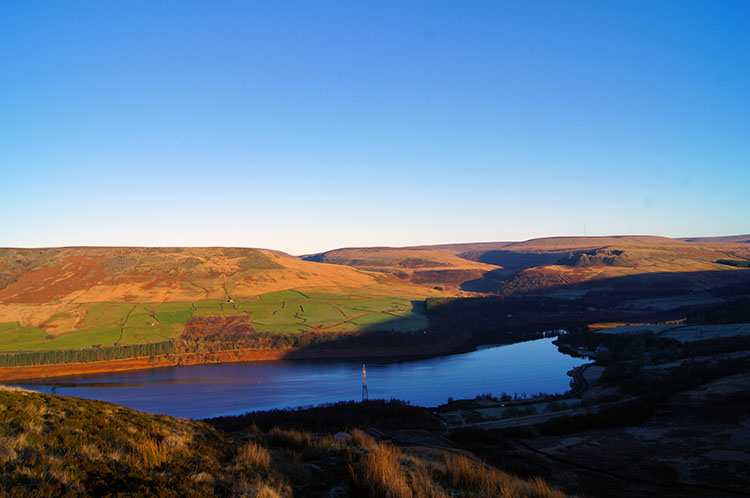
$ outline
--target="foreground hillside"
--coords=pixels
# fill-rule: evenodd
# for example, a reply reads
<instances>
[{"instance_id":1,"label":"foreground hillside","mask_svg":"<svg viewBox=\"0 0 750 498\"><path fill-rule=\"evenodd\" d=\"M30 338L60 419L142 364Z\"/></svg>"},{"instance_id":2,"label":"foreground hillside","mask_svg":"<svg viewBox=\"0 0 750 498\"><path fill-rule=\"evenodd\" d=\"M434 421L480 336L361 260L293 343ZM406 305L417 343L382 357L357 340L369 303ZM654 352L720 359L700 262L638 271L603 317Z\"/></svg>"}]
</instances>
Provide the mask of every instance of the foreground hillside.
<instances>
[{"instance_id":1,"label":"foreground hillside","mask_svg":"<svg viewBox=\"0 0 750 498\"><path fill-rule=\"evenodd\" d=\"M231 434L204 423L146 414L107 403L46 395L19 390L0 389L0 490L10 496L184 496L232 496L255 497L298 496L426 497L456 496L563 497L562 493L551 488L542 480L527 481L499 471L483 463L471 454L443 447L412 445L402 447L375 441L365 434L350 427L351 437L348 441L337 441L329 432L314 433L276 427L260 430L256 425L242 426L239 420Z\"/></svg>"}]
</instances>

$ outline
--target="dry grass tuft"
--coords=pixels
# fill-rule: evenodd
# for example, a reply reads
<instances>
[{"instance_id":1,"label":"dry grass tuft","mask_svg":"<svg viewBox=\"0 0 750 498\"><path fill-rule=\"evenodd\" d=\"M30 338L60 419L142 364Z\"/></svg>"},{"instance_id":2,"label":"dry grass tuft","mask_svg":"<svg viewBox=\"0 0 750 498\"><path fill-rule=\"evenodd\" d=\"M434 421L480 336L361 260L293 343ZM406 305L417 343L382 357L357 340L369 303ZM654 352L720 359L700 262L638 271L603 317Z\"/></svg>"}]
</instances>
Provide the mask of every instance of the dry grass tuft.
<instances>
[{"instance_id":1,"label":"dry grass tuft","mask_svg":"<svg viewBox=\"0 0 750 498\"><path fill-rule=\"evenodd\" d=\"M447 498L449 495L440 487L440 483L435 479L434 472L432 468L415 459L409 458L406 459L411 465L408 474L412 491L414 498Z\"/></svg>"},{"instance_id":2,"label":"dry grass tuft","mask_svg":"<svg viewBox=\"0 0 750 498\"><path fill-rule=\"evenodd\" d=\"M373 448L379 445L371 436L359 429L354 429L356 430L351 431L351 438L348 442L352 445L359 446L365 448Z\"/></svg>"},{"instance_id":3,"label":"dry grass tuft","mask_svg":"<svg viewBox=\"0 0 750 498\"><path fill-rule=\"evenodd\" d=\"M193 442L193 438L192 434L180 434L176 433L167 435L162 442L168 449L171 453L175 452L184 451L188 449L189 445Z\"/></svg>"},{"instance_id":4,"label":"dry grass tuft","mask_svg":"<svg viewBox=\"0 0 750 498\"><path fill-rule=\"evenodd\" d=\"M350 476L354 489L373 498L410 498L414 496L406 476L401 467L400 461L401 455L395 448L376 444L373 448L364 455L356 465L350 467Z\"/></svg>"},{"instance_id":5,"label":"dry grass tuft","mask_svg":"<svg viewBox=\"0 0 750 498\"><path fill-rule=\"evenodd\" d=\"M283 430L278 428L273 428L269 433L272 444L284 447L289 447L297 449L304 449L313 446L313 440L312 435L308 432L303 432L292 429Z\"/></svg>"},{"instance_id":6,"label":"dry grass tuft","mask_svg":"<svg viewBox=\"0 0 750 498\"><path fill-rule=\"evenodd\" d=\"M533 481L526 481L497 470L479 461L474 460L461 455L447 454L445 458L446 469L452 486L465 492L466 496L489 497L565 498L562 492L551 487L542 478L537 478Z\"/></svg>"},{"instance_id":7,"label":"dry grass tuft","mask_svg":"<svg viewBox=\"0 0 750 498\"><path fill-rule=\"evenodd\" d=\"M352 462L349 467L350 481L355 495L373 498L445 498L449 496L458 496L476 498L512 497L517 498L564 498L564 494L548 485L544 480L538 478L533 481L527 481L497 470L480 461L456 454L445 454L444 467L439 459L430 459L428 454L419 453L406 456L394 447L374 443L365 448L352 447L351 454Z\"/></svg>"},{"instance_id":8,"label":"dry grass tuft","mask_svg":"<svg viewBox=\"0 0 750 498\"><path fill-rule=\"evenodd\" d=\"M152 438L147 438L141 443L140 450L140 457L145 468L149 469L158 467L168 459L168 449L166 445Z\"/></svg>"},{"instance_id":9,"label":"dry grass tuft","mask_svg":"<svg viewBox=\"0 0 750 498\"><path fill-rule=\"evenodd\" d=\"M256 494L257 498L279 498L281 496L277 490L266 485L263 485Z\"/></svg>"},{"instance_id":10,"label":"dry grass tuft","mask_svg":"<svg viewBox=\"0 0 750 498\"><path fill-rule=\"evenodd\" d=\"M535 495L544 498L565 498L566 496L563 492L557 489L551 487L545 480L540 477L536 477L531 483L534 488Z\"/></svg>"},{"instance_id":11,"label":"dry grass tuft","mask_svg":"<svg viewBox=\"0 0 750 498\"><path fill-rule=\"evenodd\" d=\"M0 437L0 463L7 463L16 460L18 453L23 451L28 445L27 436L25 433L21 433L14 436L6 436Z\"/></svg>"},{"instance_id":12,"label":"dry grass tuft","mask_svg":"<svg viewBox=\"0 0 750 498\"><path fill-rule=\"evenodd\" d=\"M94 461L102 459L102 454L98 447L94 444L86 443L80 446L80 454L88 458L89 460Z\"/></svg>"},{"instance_id":13,"label":"dry grass tuft","mask_svg":"<svg viewBox=\"0 0 750 498\"><path fill-rule=\"evenodd\" d=\"M271 458L269 451L258 444L251 441L241 446L235 458L235 462L239 465L246 468L268 471L270 466Z\"/></svg>"}]
</instances>

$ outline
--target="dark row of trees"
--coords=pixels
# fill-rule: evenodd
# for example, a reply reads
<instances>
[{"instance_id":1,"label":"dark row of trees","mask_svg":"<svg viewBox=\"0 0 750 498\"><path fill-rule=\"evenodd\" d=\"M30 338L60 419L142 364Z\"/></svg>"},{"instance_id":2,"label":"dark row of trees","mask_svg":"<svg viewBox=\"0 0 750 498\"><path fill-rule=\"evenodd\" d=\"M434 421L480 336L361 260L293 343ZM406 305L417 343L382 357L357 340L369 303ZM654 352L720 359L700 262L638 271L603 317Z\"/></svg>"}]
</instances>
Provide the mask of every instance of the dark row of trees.
<instances>
[{"instance_id":1,"label":"dark row of trees","mask_svg":"<svg viewBox=\"0 0 750 498\"><path fill-rule=\"evenodd\" d=\"M255 332L251 334L222 335L197 338L180 338L178 350L183 353L207 353L240 349L285 349L291 347L305 347L311 344L336 340L335 334L313 334Z\"/></svg>"},{"instance_id":2,"label":"dark row of trees","mask_svg":"<svg viewBox=\"0 0 750 498\"><path fill-rule=\"evenodd\" d=\"M435 334L427 332L409 332L370 331L366 332L314 332L288 333L258 332L251 334L226 335L195 338L181 338L178 345L179 352L190 353L210 353L224 350L245 349L273 349L300 348L310 349L319 347L342 349L419 346L429 342Z\"/></svg>"},{"instance_id":3,"label":"dark row of trees","mask_svg":"<svg viewBox=\"0 0 750 498\"><path fill-rule=\"evenodd\" d=\"M750 261L742 260L719 259L719 260L715 261L720 264L728 265L729 266L749 268L750 266Z\"/></svg>"},{"instance_id":4,"label":"dark row of trees","mask_svg":"<svg viewBox=\"0 0 750 498\"><path fill-rule=\"evenodd\" d=\"M82 363L162 355L176 353L176 348L173 340L155 343L118 346L102 348L96 348L61 350L29 352L0 353L0 367L35 366L51 364Z\"/></svg>"},{"instance_id":5,"label":"dark row of trees","mask_svg":"<svg viewBox=\"0 0 750 498\"><path fill-rule=\"evenodd\" d=\"M374 427L384 431L399 429L417 429L426 430L443 428L441 422L428 408L410 406L407 402L392 399L390 400L372 400L360 402L347 401L310 407L293 408L251 412L243 415L219 417L205 420L210 424L227 432L246 430L254 424L258 429L266 431L276 427L308 431L331 432L344 431L360 427Z\"/></svg>"}]
</instances>

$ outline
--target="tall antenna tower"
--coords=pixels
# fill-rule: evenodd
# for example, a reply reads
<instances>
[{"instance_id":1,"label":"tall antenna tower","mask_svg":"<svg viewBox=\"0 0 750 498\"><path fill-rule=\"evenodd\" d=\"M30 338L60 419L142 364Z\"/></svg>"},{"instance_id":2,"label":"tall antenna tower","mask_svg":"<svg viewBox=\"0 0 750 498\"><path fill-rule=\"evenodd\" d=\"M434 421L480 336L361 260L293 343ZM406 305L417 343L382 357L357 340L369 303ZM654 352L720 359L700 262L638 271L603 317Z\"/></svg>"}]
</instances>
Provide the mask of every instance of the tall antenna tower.
<instances>
[{"instance_id":1,"label":"tall antenna tower","mask_svg":"<svg viewBox=\"0 0 750 498\"><path fill-rule=\"evenodd\" d=\"M363 381L362 388L362 401L364 401L368 400L368 391L367 382L366 367L364 363L362 366L362 377Z\"/></svg>"}]
</instances>

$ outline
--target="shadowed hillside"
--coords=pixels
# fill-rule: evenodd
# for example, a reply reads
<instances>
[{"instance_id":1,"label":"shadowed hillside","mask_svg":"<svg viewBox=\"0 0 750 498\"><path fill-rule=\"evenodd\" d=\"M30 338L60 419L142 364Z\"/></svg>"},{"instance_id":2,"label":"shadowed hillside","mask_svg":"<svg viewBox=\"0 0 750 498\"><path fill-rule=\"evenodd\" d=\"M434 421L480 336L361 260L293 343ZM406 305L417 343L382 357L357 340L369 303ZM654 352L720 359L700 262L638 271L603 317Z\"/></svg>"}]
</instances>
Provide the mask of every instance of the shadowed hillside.
<instances>
[{"instance_id":1,"label":"shadowed hillside","mask_svg":"<svg viewBox=\"0 0 750 498\"><path fill-rule=\"evenodd\" d=\"M633 244L621 244L596 248L564 249L535 248L531 250L525 245L523 251L511 250L495 251L473 256L505 265L512 272L489 272L476 281L464 283L463 288L469 291L499 292L506 294L544 291L581 283L628 276L641 276L648 282L648 275L659 273L669 273L720 272L727 269L727 265L720 262L730 254L734 254L730 250L684 243L660 243L655 245Z\"/></svg>"},{"instance_id":2,"label":"shadowed hillside","mask_svg":"<svg viewBox=\"0 0 750 498\"><path fill-rule=\"evenodd\" d=\"M681 240L692 243L707 244L750 244L750 234L744 234L744 235L709 237L702 237L682 238Z\"/></svg>"},{"instance_id":3,"label":"shadowed hillside","mask_svg":"<svg viewBox=\"0 0 750 498\"><path fill-rule=\"evenodd\" d=\"M310 260L346 265L361 269L380 269L419 283L419 275L432 274L436 283L438 273L443 272L442 280L467 292L508 294L543 291L548 288L631 275L672 272L684 273L727 269L726 261L737 262L734 266L741 267L743 261L750 259L750 244L744 243L748 236L686 239L675 239L653 236L606 236L602 237L550 237L518 242L496 242L423 246L404 248L366 248L342 249L305 257ZM402 269L418 257L423 264L435 267L432 272L421 270L407 272ZM463 259L484 265L484 274L475 275L481 268L459 262ZM444 265L438 271L437 264Z\"/></svg>"}]
</instances>

